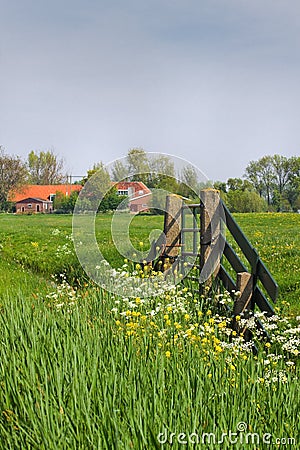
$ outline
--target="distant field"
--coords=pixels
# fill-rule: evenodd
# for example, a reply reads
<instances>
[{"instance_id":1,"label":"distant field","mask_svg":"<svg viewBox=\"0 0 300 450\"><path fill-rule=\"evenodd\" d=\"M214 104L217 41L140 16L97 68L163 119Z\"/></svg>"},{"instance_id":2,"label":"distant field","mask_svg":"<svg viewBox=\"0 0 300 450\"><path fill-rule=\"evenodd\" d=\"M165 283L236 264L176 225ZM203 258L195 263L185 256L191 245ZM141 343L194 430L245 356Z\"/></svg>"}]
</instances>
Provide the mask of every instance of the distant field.
<instances>
[{"instance_id":1,"label":"distant field","mask_svg":"<svg viewBox=\"0 0 300 450\"><path fill-rule=\"evenodd\" d=\"M41 275L48 278L53 274L66 272L70 280L83 276L73 249L73 245L70 239L72 231L72 217L68 215L44 215L26 216L0 215L0 252L2 264L8 263L13 264L15 276L17 280L17 267L32 271L36 275ZM261 214L235 214L236 220L269 269L279 286L279 302L289 302L293 312L299 314L300 308L300 214L279 214L263 213ZM97 238L102 252L113 267L120 267L123 263L123 257L119 255L114 246L110 229L112 215L106 214L98 216L96 226ZM136 216L133 220L130 227L130 235L134 248L140 248L138 243L143 242L143 250L147 250L149 246L149 234L152 229L163 229L163 216ZM4 279L5 269L1 278Z\"/></svg>"}]
</instances>

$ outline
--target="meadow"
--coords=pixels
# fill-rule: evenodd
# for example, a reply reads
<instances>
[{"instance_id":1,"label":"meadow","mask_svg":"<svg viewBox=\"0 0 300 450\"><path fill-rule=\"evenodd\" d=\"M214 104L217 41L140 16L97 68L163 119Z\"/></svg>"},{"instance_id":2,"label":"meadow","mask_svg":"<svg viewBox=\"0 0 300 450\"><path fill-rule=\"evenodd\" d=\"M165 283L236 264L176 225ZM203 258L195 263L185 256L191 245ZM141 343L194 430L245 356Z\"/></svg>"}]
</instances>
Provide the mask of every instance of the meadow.
<instances>
[{"instance_id":1,"label":"meadow","mask_svg":"<svg viewBox=\"0 0 300 450\"><path fill-rule=\"evenodd\" d=\"M212 449L225 448L296 448L299 443L299 368L298 357L300 349L299 322L300 272L300 214L239 214L236 219L260 255L279 285L280 291L275 317L271 319L260 317L270 334L270 342L263 341L259 335L254 335L260 352L256 355L230 327L231 319L224 306L232 301L226 291L215 298L208 298L193 291L187 283L174 286L160 295L144 299L120 297L107 292L90 282L78 265L71 237L71 216L24 216L0 215L0 310L1 314L0 397L0 449L128 449L195 448ZM97 236L103 253L112 264L125 272L129 265L113 249L109 215L101 215L97 220ZM133 221L130 235L136 246L149 247L149 228L162 228L163 218L159 216L138 216Z\"/></svg>"}]
</instances>

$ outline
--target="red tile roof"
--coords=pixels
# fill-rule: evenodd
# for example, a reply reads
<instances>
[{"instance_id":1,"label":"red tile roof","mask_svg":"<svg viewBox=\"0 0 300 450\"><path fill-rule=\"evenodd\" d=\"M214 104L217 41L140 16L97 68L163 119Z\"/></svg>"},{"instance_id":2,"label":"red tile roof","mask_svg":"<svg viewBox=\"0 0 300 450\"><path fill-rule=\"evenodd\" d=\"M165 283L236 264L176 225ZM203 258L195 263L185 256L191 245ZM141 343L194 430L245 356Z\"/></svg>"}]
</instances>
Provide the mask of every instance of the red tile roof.
<instances>
[{"instance_id":1,"label":"red tile roof","mask_svg":"<svg viewBox=\"0 0 300 450\"><path fill-rule=\"evenodd\" d=\"M61 185L32 185L24 186L24 188L17 192L11 193L10 197L10 201L15 202L31 197L32 198L39 198L45 200L47 200L50 195L55 193L60 192L65 195L69 195L75 191L80 191L83 187L80 185L76 185L65 184Z\"/></svg>"},{"instance_id":2,"label":"red tile roof","mask_svg":"<svg viewBox=\"0 0 300 450\"><path fill-rule=\"evenodd\" d=\"M132 187L133 188L135 193L141 191L142 191L145 193L151 193L151 191L143 182L139 181L120 181L122 182L113 183L117 188L119 190L126 190L130 187Z\"/></svg>"},{"instance_id":3,"label":"red tile roof","mask_svg":"<svg viewBox=\"0 0 300 450\"><path fill-rule=\"evenodd\" d=\"M45 200L47 200L51 194L55 194L56 192L60 192L66 195L70 195L72 192L81 190L83 186L79 185L61 184L63 185L29 185L25 186L17 192L12 192L9 197L10 201L15 202L31 197L32 198L39 198ZM130 186L134 191L134 197L142 194L150 194L151 190L142 182L138 181L126 181L122 182L113 183L111 184L116 186L118 190L127 190Z\"/></svg>"}]
</instances>

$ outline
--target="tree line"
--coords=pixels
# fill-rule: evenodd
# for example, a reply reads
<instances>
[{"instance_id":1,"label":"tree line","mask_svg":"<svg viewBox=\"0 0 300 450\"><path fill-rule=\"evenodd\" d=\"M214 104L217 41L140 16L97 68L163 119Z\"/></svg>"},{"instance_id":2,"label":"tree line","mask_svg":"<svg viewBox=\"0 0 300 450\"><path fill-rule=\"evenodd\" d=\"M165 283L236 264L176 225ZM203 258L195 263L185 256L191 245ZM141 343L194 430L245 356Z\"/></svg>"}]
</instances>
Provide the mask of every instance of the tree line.
<instances>
[{"instance_id":1,"label":"tree line","mask_svg":"<svg viewBox=\"0 0 300 450\"><path fill-rule=\"evenodd\" d=\"M179 170L175 168L173 160L167 155L152 155L146 152L141 148L134 148L129 150L126 158L115 162L109 170L101 161L95 164L82 179L76 182L84 186L89 179L87 187L91 193L84 199L88 204L84 206L88 209L94 208L98 201L99 197L103 198L99 210L104 211L116 209L120 202L124 202L125 198L118 195L116 188L112 186L112 182L125 181L141 181L151 189L162 189L195 201L199 199L200 190L206 187L213 187L220 190L222 198L232 212L287 211L300 211L300 157L293 157L289 158L279 155L265 156L256 161L250 161L242 178L230 178L226 181L212 181L204 182L200 180L196 169L190 165L186 165ZM48 185L65 183L69 180L64 168L64 161L51 150L37 152L31 151L24 162L19 156L12 156L5 153L4 148L0 146L0 209L7 210L11 207L8 194L12 191L17 191L26 184ZM57 193L54 206L58 212L71 212L75 205L78 193L73 192L71 196L67 197ZM160 204L158 194L154 194L152 201L153 208Z\"/></svg>"},{"instance_id":2,"label":"tree line","mask_svg":"<svg viewBox=\"0 0 300 450\"><path fill-rule=\"evenodd\" d=\"M55 155L53 151L46 151L36 152L32 151L29 153L26 161L22 160L19 156L14 156L7 154L2 146L0 146L0 209L9 209L10 205L9 198L9 194L13 191L19 191L24 185L31 184L43 185L48 184L60 184L66 181L66 175L63 170L64 164L62 159Z\"/></svg>"},{"instance_id":3,"label":"tree line","mask_svg":"<svg viewBox=\"0 0 300 450\"><path fill-rule=\"evenodd\" d=\"M245 170L244 178L229 178L226 183L221 182L215 183L215 187L221 191L225 201L233 212L238 211L242 212L253 211L275 211L279 212L300 210L300 157L293 156L289 158L277 154L264 156L256 161L250 161Z\"/></svg>"}]
</instances>

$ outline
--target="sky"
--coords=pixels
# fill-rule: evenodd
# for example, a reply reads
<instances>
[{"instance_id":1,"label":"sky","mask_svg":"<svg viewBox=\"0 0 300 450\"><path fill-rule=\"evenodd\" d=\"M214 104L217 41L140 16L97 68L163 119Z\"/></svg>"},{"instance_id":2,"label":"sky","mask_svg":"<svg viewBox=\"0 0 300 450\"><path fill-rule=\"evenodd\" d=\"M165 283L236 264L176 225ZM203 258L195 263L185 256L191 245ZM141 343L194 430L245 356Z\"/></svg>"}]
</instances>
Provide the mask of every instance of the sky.
<instances>
[{"instance_id":1,"label":"sky","mask_svg":"<svg viewBox=\"0 0 300 450\"><path fill-rule=\"evenodd\" d=\"M242 177L248 163L265 155L278 153L288 157L300 154L300 2L296 0L109 0L18 0L1 0L0 30L0 143L7 153L26 157L31 150L40 151L51 150L64 159L68 174L83 175L98 161L106 163L125 156L129 149L138 147L150 152L161 152L185 158L204 172L209 179L224 181L231 177Z\"/></svg>"}]
</instances>

